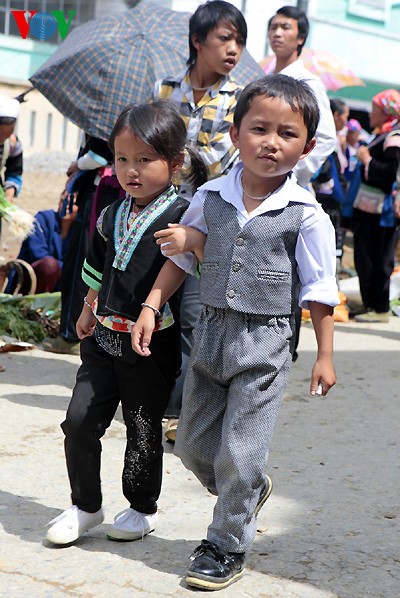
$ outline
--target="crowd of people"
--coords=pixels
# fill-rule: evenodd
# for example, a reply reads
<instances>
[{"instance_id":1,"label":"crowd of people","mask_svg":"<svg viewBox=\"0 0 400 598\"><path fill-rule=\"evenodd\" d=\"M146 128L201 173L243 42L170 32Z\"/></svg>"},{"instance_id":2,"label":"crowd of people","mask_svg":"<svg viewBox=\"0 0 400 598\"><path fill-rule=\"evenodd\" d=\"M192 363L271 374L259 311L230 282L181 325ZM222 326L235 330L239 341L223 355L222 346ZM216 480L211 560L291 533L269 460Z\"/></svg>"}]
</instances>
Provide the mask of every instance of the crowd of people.
<instances>
[{"instance_id":1,"label":"crowd of people","mask_svg":"<svg viewBox=\"0 0 400 598\"><path fill-rule=\"evenodd\" d=\"M241 88L232 74L246 44L247 28L243 14L229 2L213 0L200 5L190 19L188 68L156 82L151 99L145 105L128 105L118 117L108 143L87 135L77 160L71 164L58 210L37 213L35 232L22 245L19 257L33 264L41 290L61 289L62 313L59 337L43 341L44 350L80 354L81 360L72 397L62 426L72 505L48 525L47 542L67 546L104 520L101 484L101 441L121 403L127 437L121 487L128 506L116 515L106 534L110 540L131 541L142 539L156 528L163 467L162 422L167 417L166 438L175 443L175 453L216 499L213 517L186 573L186 584L204 590L219 590L240 579L255 536L257 515L272 492L273 481L264 469L292 363L297 357L302 307L310 311L318 348L310 379L310 394L325 396L336 381L333 359L334 307L339 304L337 278L343 247L343 231L353 230L355 263L364 307L354 319L363 322L389 322L389 284L394 265L397 223L400 216L400 197L396 197L400 159L400 92L388 89L373 97L369 137L341 99L329 99L320 79L305 68L300 57L310 29L306 14L294 6L283 6L268 22L269 44L276 57L275 72ZM0 101L0 158L6 167L4 187L18 192L22 170L22 149L13 132L18 107ZM9 175L11 159L21 167Z\"/></svg>"}]
</instances>

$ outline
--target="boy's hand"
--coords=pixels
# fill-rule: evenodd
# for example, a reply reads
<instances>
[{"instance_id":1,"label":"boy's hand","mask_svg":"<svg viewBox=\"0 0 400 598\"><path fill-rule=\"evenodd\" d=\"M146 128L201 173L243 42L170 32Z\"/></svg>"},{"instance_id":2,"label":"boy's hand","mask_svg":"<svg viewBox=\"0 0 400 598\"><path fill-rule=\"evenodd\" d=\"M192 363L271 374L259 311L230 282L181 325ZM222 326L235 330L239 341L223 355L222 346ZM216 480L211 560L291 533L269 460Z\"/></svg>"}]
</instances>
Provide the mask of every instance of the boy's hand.
<instances>
[{"instance_id":1,"label":"boy's hand","mask_svg":"<svg viewBox=\"0 0 400 598\"><path fill-rule=\"evenodd\" d=\"M84 306L76 324L76 330L78 338L82 340L84 337L92 336L96 325L96 318L88 307Z\"/></svg>"},{"instance_id":2,"label":"boy's hand","mask_svg":"<svg viewBox=\"0 0 400 598\"><path fill-rule=\"evenodd\" d=\"M330 388L334 386L336 382L336 376L332 360L331 358L318 358L315 363L312 371L310 389L310 394L314 396L317 394L317 389L320 384L322 388L322 396L326 396Z\"/></svg>"},{"instance_id":3,"label":"boy's hand","mask_svg":"<svg viewBox=\"0 0 400 598\"><path fill-rule=\"evenodd\" d=\"M168 257L187 252L194 252L200 245L204 245L204 243L206 236L198 230L188 226L172 223L168 224L168 229L164 229L156 232L154 235L157 240L156 243L162 246L163 254Z\"/></svg>"},{"instance_id":4,"label":"boy's hand","mask_svg":"<svg viewBox=\"0 0 400 598\"><path fill-rule=\"evenodd\" d=\"M141 356L150 356L151 354L149 347L154 329L155 325L155 316L153 311L147 308L143 308L139 317L132 328L131 333L131 341L133 350Z\"/></svg>"}]
</instances>

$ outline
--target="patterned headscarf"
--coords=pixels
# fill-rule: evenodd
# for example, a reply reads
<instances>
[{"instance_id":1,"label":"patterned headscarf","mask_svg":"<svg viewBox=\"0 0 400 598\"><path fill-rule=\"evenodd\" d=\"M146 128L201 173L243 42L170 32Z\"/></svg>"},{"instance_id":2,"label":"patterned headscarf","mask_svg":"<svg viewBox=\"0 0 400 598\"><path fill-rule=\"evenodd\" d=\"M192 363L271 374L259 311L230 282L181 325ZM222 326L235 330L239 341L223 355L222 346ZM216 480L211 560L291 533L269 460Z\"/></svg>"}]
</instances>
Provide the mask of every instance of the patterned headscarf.
<instances>
[{"instance_id":1,"label":"patterned headscarf","mask_svg":"<svg viewBox=\"0 0 400 598\"><path fill-rule=\"evenodd\" d=\"M372 102L382 109L385 114L390 118L399 118L400 114L400 92L396 90L392 89L387 89L374 96L372 99Z\"/></svg>"},{"instance_id":2,"label":"patterned headscarf","mask_svg":"<svg viewBox=\"0 0 400 598\"><path fill-rule=\"evenodd\" d=\"M358 120L354 119L349 119L347 125L347 130L350 132L360 132L362 128L362 127Z\"/></svg>"}]
</instances>

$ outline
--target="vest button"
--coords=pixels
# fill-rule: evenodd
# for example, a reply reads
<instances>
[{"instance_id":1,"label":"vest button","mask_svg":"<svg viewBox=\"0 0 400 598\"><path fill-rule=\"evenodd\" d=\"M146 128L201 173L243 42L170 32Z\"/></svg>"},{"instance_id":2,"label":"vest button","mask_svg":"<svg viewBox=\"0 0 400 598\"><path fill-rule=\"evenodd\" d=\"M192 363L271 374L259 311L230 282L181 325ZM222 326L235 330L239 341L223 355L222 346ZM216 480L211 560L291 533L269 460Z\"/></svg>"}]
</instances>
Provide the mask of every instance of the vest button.
<instances>
[{"instance_id":1,"label":"vest button","mask_svg":"<svg viewBox=\"0 0 400 598\"><path fill-rule=\"evenodd\" d=\"M232 266L232 271L234 272L238 272L240 270L241 266L241 264L239 263L234 263Z\"/></svg>"},{"instance_id":2,"label":"vest button","mask_svg":"<svg viewBox=\"0 0 400 598\"><path fill-rule=\"evenodd\" d=\"M232 290L230 290L227 292L227 296L230 298L234 298L236 294L234 290L230 289Z\"/></svg>"},{"instance_id":3,"label":"vest button","mask_svg":"<svg viewBox=\"0 0 400 598\"><path fill-rule=\"evenodd\" d=\"M244 244L244 239L240 237L238 237L235 241L235 245L238 246L243 246Z\"/></svg>"}]
</instances>

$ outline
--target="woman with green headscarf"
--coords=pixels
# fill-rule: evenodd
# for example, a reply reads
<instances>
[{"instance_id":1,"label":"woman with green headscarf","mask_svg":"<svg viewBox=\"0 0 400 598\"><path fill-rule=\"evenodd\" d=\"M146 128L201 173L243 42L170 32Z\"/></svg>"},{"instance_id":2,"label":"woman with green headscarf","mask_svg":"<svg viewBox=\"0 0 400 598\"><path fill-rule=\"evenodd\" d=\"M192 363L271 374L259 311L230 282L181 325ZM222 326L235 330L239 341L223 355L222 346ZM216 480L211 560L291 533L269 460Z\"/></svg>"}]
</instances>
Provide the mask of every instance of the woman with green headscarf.
<instances>
[{"instance_id":1,"label":"woman with green headscarf","mask_svg":"<svg viewBox=\"0 0 400 598\"><path fill-rule=\"evenodd\" d=\"M393 187L400 162L400 92L389 88L372 98L372 110L369 117L375 136L368 146L359 147L356 154L362 164L361 183L354 203L353 220L355 266L359 277L360 290L365 312L356 316L355 320L361 322L389 322L389 302L390 277L394 269L396 220L393 205Z\"/></svg>"}]
</instances>

